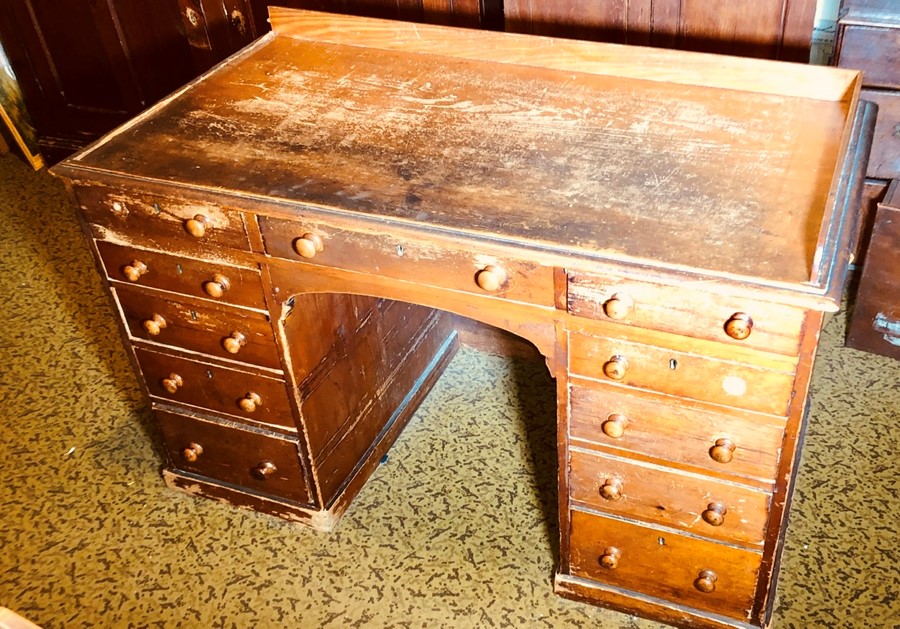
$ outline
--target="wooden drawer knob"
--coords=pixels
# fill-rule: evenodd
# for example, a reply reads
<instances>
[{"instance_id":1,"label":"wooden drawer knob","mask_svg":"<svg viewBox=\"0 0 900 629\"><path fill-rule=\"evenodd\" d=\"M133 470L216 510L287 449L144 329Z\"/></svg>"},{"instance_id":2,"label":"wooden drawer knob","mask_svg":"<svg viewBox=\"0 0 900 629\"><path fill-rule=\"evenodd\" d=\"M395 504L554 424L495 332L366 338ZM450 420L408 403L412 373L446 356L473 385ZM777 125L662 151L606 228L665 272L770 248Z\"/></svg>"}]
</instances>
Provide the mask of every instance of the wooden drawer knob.
<instances>
[{"instance_id":1,"label":"wooden drawer knob","mask_svg":"<svg viewBox=\"0 0 900 629\"><path fill-rule=\"evenodd\" d=\"M222 345L227 352L231 354L237 354L247 343L247 339L245 335L239 332L235 331L230 336L226 337L222 340Z\"/></svg>"},{"instance_id":2,"label":"wooden drawer knob","mask_svg":"<svg viewBox=\"0 0 900 629\"><path fill-rule=\"evenodd\" d=\"M609 501L617 501L621 499L623 495L622 493L623 487L622 481L616 478L605 479L603 484L599 487L599 492L602 498Z\"/></svg>"},{"instance_id":3,"label":"wooden drawer knob","mask_svg":"<svg viewBox=\"0 0 900 629\"><path fill-rule=\"evenodd\" d=\"M712 526L718 527L724 524L725 518L727 511L726 507L722 503L714 502L708 504L707 509L701 514L703 520Z\"/></svg>"},{"instance_id":4,"label":"wooden drawer knob","mask_svg":"<svg viewBox=\"0 0 900 629\"><path fill-rule=\"evenodd\" d=\"M697 578L694 582L694 585L697 590L704 593L710 593L714 592L716 588L717 574L711 570L701 570Z\"/></svg>"},{"instance_id":5,"label":"wooden drawer knob","mask_svg":"<svg viewBox=\"0 0 900 629\"><path fill-rule=\"evenodd\" d=\"M609 437L615 439L621 438L624 434L628 421L626 416L619 414L611 414L601 426L603 433Z\"/></svg>"},{"instance_id":6,"label":"wooden drawer knob","mask_svg":"<svg viewBox=\"0 0 900 629\"><path fill-rule=\"evenodd\" d=\"M143 329L149 334L153 336L159 335L161 330L165 328L167 324L165 319L161 315L154 313L151 318L143 321L142 324Z\"/></svg>"},{"instance_id":7,"label":"wooden drawer knob","mask_svg":"<svg viewBox=\"0 0 900 629\"><path fill-rule=\"evenodd\" d=\"M729 439L725 438L721 438L716 441L714 446L710 449L709 454L712 459L717 462L722 464L726 464L732 461L736 447L736 445Z\"/></svg>"},{"instance_id":8,"label":"wooden drawer knob","mask_svg":"<svg viewBox=\"0 0 900 629\"><path fill-rule=\"evenodd\" d=\"M605 549L599 560L601 567L611 570L618 568L618 562L621 554L618 548L610 547Z\"/></svg>"},{"instance_id":9,"label":"wooden drawer knob","mask_svg":"<svg viewBox=\"0 0 900 629\"><path fill-rule=\"evenodd\" d=\"M604 303L603 308L606 315L612 319L619 320L627 318L631 312L634 306L634 302L632 298L625 294L617 293Z\"/></svg>"},{"instance_id":10,"label":"wooden drawer knob","mask_svg":"<svg viewBox=\"0 0 900 629\"><path fill-rule=\"evenodd\" d=\"M498 266L493 265L489 265L476 273L476 283L481 289L487 292L494 292L500 289L507 280L507 275L504 269Z\"/></svg>"},{"instance_id":11,"label":"wooden drawer knob","mask_svg":"<svg viewBox=\"0 0 900 629\"><path fill-rule=\"evenodd\" d=\"M293 242L293 248L301 257L309 259L313 257L324 249L324 243L322 237L317 234L311 233L307 233Z\"/></svg>"},{"instance_id":12,"label":"wooden drawer knob","mask_svg":"<svg viewBox=\"0 0 900 629\"><path fill-rule=\"evenodd\" d=\"M144 263L139 260L133 260L130 265L127 265L122 268L122 273L129 282L137 282L140 278L142 276L148 272L148 268Z\"/></svg>"},{"instance_id":13,"label":"wooden drawer knob","mask_svg":"<svg viewBox=\"0 0 900 629\"><path fill-rule=\"evenodd\" d=\"M184 382L181 376L176 373L172 373L167 378L162 379L161 384L166 391L171 394L175 394L179 388L183 386Z\"/></svg>"},{"instance_id":14,"label":"wooden drawer knob","mask_svg":"<svg viewBox=\"0 0 900 629\"><path fill-rule=\"evenodd\" d=\"M620 380L624 378L627 372L628 365L628 361L626 357L619 355L617 355L610 358L603 366L603 372L608 377L615 380Z\"/></svg>"},{"instance_id":15,"label":"wooden drawer knob","mask_svg":"<svg viewBox=\"0 0 900 629\"><path fill-rule=\"evenodd\" d=\"M197 214L192 218L184 221L184 228L190 235L198 239L204 236L209 226L209 222L208 218L201 214Z\"/></svg>"},{"instance_id":16,"label":"wooden drawer knob","mask_svg":"<svg viewBox=\"0 0 900 629\"><path fill-rule=\"evenodd\" d=\"M745 313L739 312L732 315L726 322L724 327L727 335L732 338L738 340L743 340L750 336L753 326L753 321L751 317Z\"/></svg>"},{"instance_id":17,"label":"wooden drawer knob","mask_svg":"<svg viewBox=\"0 0 900 629\"><path fill-rule=\"evenodd\" d=\"M215 274L212 280L203 283L203 289L206 294L214 298L219 298L223 296L226 291L230 288L230 280L225 276L221 274Z\"/></svg>"},{"instance_id":18,"label":"wooden drawer knob","mask_svg":"<svg viewBox=\"0 0 900 629\"><path fill-rule=\"evenodd\" d=\"M199 444L192 442L182 450L181 454L183 459L191 463L196 462L203 452L203 447Z\"/></svg>"},{"instance_id":19,"label":"wooden drawer knob","mask_svg":"<svg viewBox=\"0 0 900 629\"><path fill-rule=\"evenodd\" d=\"M270 461L261 461L252 471L253 475L260 480L265 480L277 472L277 468L275 464Z\"/></svg>"},{"instance_id":20,"label":"wooden drawer knob","mask_svg":"<svg viewBox=\"0 0 900 629\"><path fill-rule=\"evenodd\" d=\"M251 413L255 411L262 403L261 397L256 392L249 392L243 397L238 400L238 405L244 412Z\"/></svg>"}]
</instances>

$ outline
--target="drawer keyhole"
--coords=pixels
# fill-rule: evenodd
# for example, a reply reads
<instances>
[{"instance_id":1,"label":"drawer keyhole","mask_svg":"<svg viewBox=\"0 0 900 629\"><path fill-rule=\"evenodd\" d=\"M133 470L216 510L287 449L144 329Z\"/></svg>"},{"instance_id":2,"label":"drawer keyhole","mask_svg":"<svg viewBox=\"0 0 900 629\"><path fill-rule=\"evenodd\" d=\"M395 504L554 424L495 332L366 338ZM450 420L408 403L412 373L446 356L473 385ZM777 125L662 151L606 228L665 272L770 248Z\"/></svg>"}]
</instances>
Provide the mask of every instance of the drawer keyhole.
<instances>
[{"instance_id":1,"label":"drawer keyhole","mask_svg":"<svg viewBox=\"0 0 900 629\"><path fill-rule=\"evenodd\" d=\"M678 361L675 359L670 359L669 362L669 369L672 370L676 370L678 366Z\"/></svg>"}]
</instances>

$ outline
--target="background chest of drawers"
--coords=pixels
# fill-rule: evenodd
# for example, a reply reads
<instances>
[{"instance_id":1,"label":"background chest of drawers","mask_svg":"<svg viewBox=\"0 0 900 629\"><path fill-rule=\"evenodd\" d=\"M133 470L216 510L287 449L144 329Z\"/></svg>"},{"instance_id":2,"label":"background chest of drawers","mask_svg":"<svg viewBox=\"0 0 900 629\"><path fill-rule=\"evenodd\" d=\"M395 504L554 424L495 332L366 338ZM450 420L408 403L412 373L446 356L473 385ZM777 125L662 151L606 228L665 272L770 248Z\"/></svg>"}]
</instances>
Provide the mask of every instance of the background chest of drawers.
<instances>
[{"instance_id":1,"label":"background chest of drawers","mask_svg":"<svg viewBox=\"0 0 900 629\"><path fill-rule=\"evenodd\" d=\"M259 41L205 77L55 170L69 183L169 454L164 474L172 486L326 528L332 527L449 359L457 342L448 312L501 327L534 343L557 382L560 554L555 590L563 595L687 626L764 627L769 615L804 422L809 378L824 310L836 310L853 243L852 209L858 201L874 122L871 109L858 101L859 73L786 65L768 80L751 61L419 26L273 9L274 35ZM791 140L787 150L772 149L773 132ZM720 220L683 222L703 211Z\"/></svg>"},{"instance_id":2,"label":"background chest of drawers","mask_svg":"<svg viewBox=\"0 0 900 629\"><path fill-rule=\"evenodd\" d=\"M878 204L868 246L870 253L868 260L863 268L847 338L847 344L852 347L890 357L900 360L900 271L900 183L900 179L894 179L882 202Z\"/></svg>"}]
</instances>

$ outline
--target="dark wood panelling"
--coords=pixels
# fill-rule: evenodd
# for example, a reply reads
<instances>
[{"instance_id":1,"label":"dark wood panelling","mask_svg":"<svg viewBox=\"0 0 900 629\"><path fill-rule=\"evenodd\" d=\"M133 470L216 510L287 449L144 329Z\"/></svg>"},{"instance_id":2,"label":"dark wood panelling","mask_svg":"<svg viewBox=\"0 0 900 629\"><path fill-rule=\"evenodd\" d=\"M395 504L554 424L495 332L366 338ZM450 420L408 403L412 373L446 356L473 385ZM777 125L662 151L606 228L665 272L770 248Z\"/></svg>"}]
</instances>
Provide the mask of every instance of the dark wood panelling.
<instances>
[{"instance_id":1,"label":"dark wood panelling","mask_svg":"<svg viewBox=\"0 0 900 629\"><path fill-rule=\"evenodd\" d=\"M175 23L177 15L169 2L151 3L134 0L111 2L72 0L61 2L46 0L13 0L0 7L0 35L22 88L33 122L39 133L41 146L51 160L60 148L78 146L107 131L194 76L195 72L188 61L188 48Z\"/></svg>"},{"instance_id":2,"label":"dark wood panelling","mask_svg":"<svg viewBox=\"0 0 900 629\"><path fill-rule=\"evenodd\" d=\"M737 0L727 1L693 0L563 0L554 1L507 0L505 4L506 29L512 31L609 42L677 48L734 55L802 61L808 61L816 1L812 0Z\"/></svg>"}]
</instances>

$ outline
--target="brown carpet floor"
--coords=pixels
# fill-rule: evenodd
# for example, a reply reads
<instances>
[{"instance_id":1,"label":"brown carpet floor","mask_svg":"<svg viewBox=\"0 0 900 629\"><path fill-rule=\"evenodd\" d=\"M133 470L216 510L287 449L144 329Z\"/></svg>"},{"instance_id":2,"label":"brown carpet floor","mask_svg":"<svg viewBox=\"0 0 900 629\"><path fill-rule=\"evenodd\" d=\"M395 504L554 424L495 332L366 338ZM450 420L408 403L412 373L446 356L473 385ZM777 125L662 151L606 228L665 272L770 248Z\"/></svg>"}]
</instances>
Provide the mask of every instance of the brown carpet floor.
<instances>
[{"instance_id":1,"label":"brown carpet floor","mask_svg":"<svg viewBox=\"0 0 900 629\"><path fill-rule=\"evenodd\" d=\"M654 627L658 624L554 597L551 582L556 555L554 389L542 364L493 356L463 348L334 534L317 533L287 522L167 490L159 475L161 464L149 418L119 340L110 309L62 187L45 172L34 173L14 156L0 156L0 539L0 603L46 627ZM900 472L900 363L843 347L846 313L833 317L825 332L813 382L812 414L786 546L774 627L900 627Z\"/></svg>"}]
</instances>

